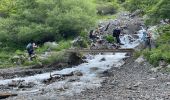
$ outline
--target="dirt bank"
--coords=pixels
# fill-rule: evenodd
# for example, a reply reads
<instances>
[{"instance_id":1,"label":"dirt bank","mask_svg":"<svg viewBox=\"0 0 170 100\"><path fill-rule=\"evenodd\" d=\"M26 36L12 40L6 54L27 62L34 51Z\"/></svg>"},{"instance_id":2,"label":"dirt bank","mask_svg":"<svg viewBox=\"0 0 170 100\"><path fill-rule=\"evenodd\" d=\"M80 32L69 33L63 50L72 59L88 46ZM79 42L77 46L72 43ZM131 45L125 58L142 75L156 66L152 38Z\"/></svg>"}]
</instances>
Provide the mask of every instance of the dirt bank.
<instances>
[{"instance_id":1,"label":"dirt bank","mask_svg":"<svg viewBox=\"0 0 170 100\"><path fill-rule=\"evenodd\" d=\"M68 55L65 55L65 60L62 62L54 62L50 64L41 65L37 65L31 66L27 68L21 67L10 68L4 69L0 69L0 79L10 79L18 77L33 76L31 75L39 74L47 72L50 72L54 70L60 70L66 68L72 67L73 66L78 65L82 63L83 63L83 61L80 56L80 55L76 53L70 53L72 52L66 54Z\"/></svg>"}]
</instances>

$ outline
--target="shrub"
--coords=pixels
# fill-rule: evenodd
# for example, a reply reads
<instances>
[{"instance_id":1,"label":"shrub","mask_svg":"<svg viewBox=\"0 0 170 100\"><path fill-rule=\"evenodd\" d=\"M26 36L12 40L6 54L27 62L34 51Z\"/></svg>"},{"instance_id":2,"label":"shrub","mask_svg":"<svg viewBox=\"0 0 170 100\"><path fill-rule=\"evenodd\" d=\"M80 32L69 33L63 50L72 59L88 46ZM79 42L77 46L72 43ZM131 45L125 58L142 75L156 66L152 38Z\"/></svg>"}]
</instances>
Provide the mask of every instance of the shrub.
<instances>
[{"instance_id":1,"label":"shrub","mask_svg":"<svg viewBox=\"0 0 170 100\"><path fill-rule=\"evenodd\" d=\"M114 43L115 42L115 38L111 35L108 35L104 37L109 43Z\"/></svg>"},{"instance_id":2,"label":"shrub","mask_svg":"<svg viewBox=\"0 0 170 100\"><path fill-rule=\"evenodd\" d=\"M21 46L22 46L26 44L31 41L41 44L48 41L59 41L64 38L77 36L80 32L85 30L92 26L94 24L96 15L96 9L95 5L92 0L84 1L86 0L46 0L14 0L1 0L0 3L0 14L6 12L8 13L4 14L8 16L1 18L0 16L0 42L6 43L7 41L10 45L17 44Z\"/></svg>"},{"instance_id":3,"label":"shrub","mask_svg":"<svg viewBox=\"0 0 170 100\"><path fill-rule=\"evenodd\" d=\"M164 27L161 27L159 30L159 31L161 35L160 36L157 40L156 45L157 45L156 48L151 50L152 51L144 50L143 53L146 58L147 58L150 63L156 66L157 64L158 66L159 61L162 60L167 61L165 62L170 63L170 39L169 41L170 37L170 33L169 28L170 26L168 25Z\"/></svg>"}]
</instances>

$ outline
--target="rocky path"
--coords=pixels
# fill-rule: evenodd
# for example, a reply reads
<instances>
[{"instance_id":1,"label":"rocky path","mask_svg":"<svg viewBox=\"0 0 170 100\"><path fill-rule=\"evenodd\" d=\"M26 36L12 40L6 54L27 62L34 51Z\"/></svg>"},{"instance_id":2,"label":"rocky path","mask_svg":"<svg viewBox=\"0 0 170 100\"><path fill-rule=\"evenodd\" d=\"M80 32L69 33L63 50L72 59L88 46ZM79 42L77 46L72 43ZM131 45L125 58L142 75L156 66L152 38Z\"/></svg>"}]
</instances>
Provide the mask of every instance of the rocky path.
<instances>
[{"instance_id":1,"label":"rocky path","mask_svg":"<svg viewBox=\"0 0 170 100\"><path fill-rule=\"evenodd\" d=\"M119 68L113 68L106 73L104 77L105 79L105 81L103 82L101 87L94 89L88 89L80 94L75 94L74 96L68 97L60 97L61 99L66 100L170 100L170 74L166 73L156 72L156 73L151 71L151 65L144 61L139 62L135 61L135 63L133 59L128 59L126 64L122 66Z\"/></svg>"}]
</instances>

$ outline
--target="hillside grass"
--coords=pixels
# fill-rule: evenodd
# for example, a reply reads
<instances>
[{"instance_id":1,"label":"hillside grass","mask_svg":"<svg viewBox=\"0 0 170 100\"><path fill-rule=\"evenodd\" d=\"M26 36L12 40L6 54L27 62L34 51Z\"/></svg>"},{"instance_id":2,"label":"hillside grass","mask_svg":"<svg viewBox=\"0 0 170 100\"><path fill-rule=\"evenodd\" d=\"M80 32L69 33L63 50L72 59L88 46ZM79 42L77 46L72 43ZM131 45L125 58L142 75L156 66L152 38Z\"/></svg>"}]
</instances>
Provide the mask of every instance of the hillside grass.
<instances>
[{"instance_id":1,"label":"hillside grass","mask_svg":"<svg viewBox=\"0 0 170 100\"><path fill-rule=\"evenodd\" d=\"M167 26L160 27L159 30L160 36L156 41L156 48L152 49L151 51L147 50L144 50L143 53L145 57L146 57L149 62L155 66L158 66L160 60L163 60L170 64L170 25L165 25Z\"/></svg>"}]
</instances>

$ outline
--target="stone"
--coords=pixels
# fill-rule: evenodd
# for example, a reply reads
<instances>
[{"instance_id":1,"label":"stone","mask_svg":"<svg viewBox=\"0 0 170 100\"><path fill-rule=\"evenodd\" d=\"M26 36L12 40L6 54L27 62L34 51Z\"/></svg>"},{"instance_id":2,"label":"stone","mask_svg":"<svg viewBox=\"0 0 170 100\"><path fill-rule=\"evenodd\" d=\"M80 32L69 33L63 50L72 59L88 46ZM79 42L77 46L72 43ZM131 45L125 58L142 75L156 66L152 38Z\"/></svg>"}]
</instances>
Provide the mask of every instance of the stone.
<instances>
[{"instance_id":1,"label":"stone","mask_svg":"<svg viewBox=\"0 0 170 100\"><path fill-rule=\"evenodd\" d=\"M142 57L144 56L141 56L134 61L140 64L144 62L146 60Z\"/></svg>"},{"instance_id":2,"label":"stone","mask_svg":"<svg viewBox=\"0 0 170 100\"><path fill-rule=\"evenodd\" d=\"M151 68L150 70L154 72L156 72L162 68L163 67L157 67L155 68Z\"/></svg>"},{"instance_id":3,"label":"stone","mask_svg":"<svg viewBox=\"0 0 170 100\"><path fill-rule=\"evenodd\" d=\"M73 78L68 79L68 82L73 82L81 80L77 77L73 77Z\"/></svg>"},{"instance_id":4,"label":"stone","mask_svg":"<svg viewBox=\"0 0 170 100\"><path fill-rule=\"evenodd\" d=\"M80 71L75 71L72 73L76 76L83 76L83 73Z\"/></svg>"},{"instance_id":5,"label":"stone","mask_svg":"<svg viewBox=\"0 0 170 100\"><path fill-rule=\"evenodd\" d=\"M170 82L165 83L168 85L170 85Z\"/></svg>"},{"instance_id":6,"label":"stone","mask_svg":"<svg viewBox=\"0 0 170 100\"><path fill-rule=\"evenodd\" d=\"M101 61L99 62L106 61L106 60L107 59L103 58L99 60Z\"/></svg>"},{"instance_id":7,"label":"stone","mask_svg":"<svg viewBox=\"0 0 170 100\"><path fill-rule=\"evenodd\" d=\"M18 86L18 88L31 88L36 84L32 82L27 83L25 82L21 82Z\"/></svg>"},{"instance_id":8,"label":"stone","mask_svg":"<svg viewBox=\"0 0 170 100\"><path fill-rule=\"evenodd\" d=\"M10 87L17 87L19 83L19 81L13 80L12 81L12 82L7 85Z\"/></svg>"},{"instance_id":9,"label":"stone","mask_svg":"<svg viewBox=\"0 0 170 100\"><path fill-rule=\"evenodd\" d=\"M162 67L166 67L167 65L167 64L164 60L160 60L162 61L159 61L159 66Z\"/></svg>"},{"instance_id":10,"label":"stone","mask_svg":"<svg viewBox=\"0 0 170 100\"><path fill-rule=\"evenodd\" d=\"M89 69L92 71L92 72L98 70L100 68L97 67L93 67Z\"/></svg>"},{"instance_id":11,"label":"stone","mask_svg":"<svg viewBox=\"0 0 170 100\"><path fill-rule=\"evenodd\" d=\"M135 87L139 87L140 84L141 86L142 82L138 82L133 85Z\"/></svg>"},{"instance_id":12,"label":"stone","mask_svg":"<svg viewBox=\"0 0 170 100\"><path fill-rule=\"evenodd\" d=\"M0 93L0 99L4 99L9 97L12 96L17 96L17 94L7 93Z\"/></svg>"},{"instance_id":13,"label":"stone","mask_svg":"<svg viewBox=\"0 0 170 100\"><path fill-rule=\"evenodd\" d=\"M170 64L165 67L170 68Z\"/></svg>"}]
</instances>

